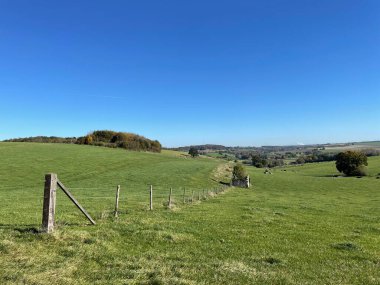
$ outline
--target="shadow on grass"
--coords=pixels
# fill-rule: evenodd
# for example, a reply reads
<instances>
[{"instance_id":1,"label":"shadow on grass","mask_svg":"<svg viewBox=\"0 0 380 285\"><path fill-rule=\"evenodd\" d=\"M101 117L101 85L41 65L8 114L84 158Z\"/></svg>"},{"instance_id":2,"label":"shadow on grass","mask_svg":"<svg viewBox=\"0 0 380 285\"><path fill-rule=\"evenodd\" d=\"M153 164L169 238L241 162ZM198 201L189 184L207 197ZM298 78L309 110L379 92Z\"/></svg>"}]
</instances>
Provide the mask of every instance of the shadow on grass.
<instances>
[{"instance_id":1,"label":"shadow on grass","mask_svg":"<svg viewBox=\"0 0 380 285\"><path fill-rule=\"evenodd\" d=\"M333 178L344 178L346 177L339 174L330 174L326 175L308 175L314 177L318 177Z\"/></svg>"},{"instance_id":2,"label":"shadow on grass","mask_svg":"<svg viewBox=\"0 0 380 285\"><path fill-rule=\"evenodd\" d=\"M356 244L348 242L343 242L345 243L340 243L332 244L331 247L338 250L347 250L349 251L358 250L359 248Z\"/></svg>"},{"instance_id":3,"label":"shadow on grass","mask_svg":"<svg viewBox=\"0 0 380 285\"><path fill-rule=\"evenodd\" d=\"M41 230L39 226L34 224L21 225L9 224L0 224L0 229L7 229L16 231L20 233L28 233L37 234L41 232Z\"/></svg>"},{"instance_id":4,"label":"shadow on grass","mask_svg":"<svg viewBox=\"0 0 380 285\"><path fill-rule=\"evenodd\" d=\"M230 186L230 183L229 182L219 181L216 179L211 178L211 180L219 184L227 186Z\"/></svg>"},{"instance_id":5,"label":"shadow on grass","mask_svg":"<svg viewBox=\"0 0 380 285\"><path fill-rule=\"evenodd\" d=\"M20 233L25 234L23 233L32 234L37 234L42 233L42 230L35 227L28 227L26 228L14 228L14 230Z\"/></svg>"}]
</instances>

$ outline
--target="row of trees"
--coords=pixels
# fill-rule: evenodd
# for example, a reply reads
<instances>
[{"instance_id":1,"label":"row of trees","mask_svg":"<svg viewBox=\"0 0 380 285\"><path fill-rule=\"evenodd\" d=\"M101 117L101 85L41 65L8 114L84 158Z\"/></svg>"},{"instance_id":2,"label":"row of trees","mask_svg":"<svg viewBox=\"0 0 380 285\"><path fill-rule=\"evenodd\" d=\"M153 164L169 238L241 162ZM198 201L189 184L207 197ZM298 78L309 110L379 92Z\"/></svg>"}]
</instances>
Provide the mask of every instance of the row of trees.
<instances>
[{"instance_id":1,"label":"row of trees","mask_svg":"<svg viewBox=\"0 0 380 285\"><path fill-rule=\"evenodd\" d=\"M76 142L78 138L74 137L69 137L63 138L65 137L47 136L37 136L35 137L17 138L6 140L3 141L6 142L27 142L46 143L64 143L71 144Z\"/></svg>"},{"instance_id":2,"label":"row of trees","mask_svg":"<svg viewBox=\"0 0 380 285\"><path fill-rule=\"evenodd\" d=\"M307 155L303 155L297 158L294 164L301 164L318 162L331 161L337 160L336 159L336 154L331 153L315 152L314 153Z\"/></svg>"},{"instance_id":3,"label":"row of trees","mask_svg":"<svg viewBox=\"0 0 380 285\"><path fill-rule=\"evenodd\" d=\"M116 148L122 148L130 150L142 151L161 152L162 147L159 141L155 140L151 140L139 135L130 133L110 131L108 130L98 130L100 131L95 131L85 136L77 138L75 137L61 138L63 137L53 137L39 136L35 137L21 138L6 140L8 142L26 142L49 143L59 143L80 144L102 146Z\"/></svg>"}]
</instances>

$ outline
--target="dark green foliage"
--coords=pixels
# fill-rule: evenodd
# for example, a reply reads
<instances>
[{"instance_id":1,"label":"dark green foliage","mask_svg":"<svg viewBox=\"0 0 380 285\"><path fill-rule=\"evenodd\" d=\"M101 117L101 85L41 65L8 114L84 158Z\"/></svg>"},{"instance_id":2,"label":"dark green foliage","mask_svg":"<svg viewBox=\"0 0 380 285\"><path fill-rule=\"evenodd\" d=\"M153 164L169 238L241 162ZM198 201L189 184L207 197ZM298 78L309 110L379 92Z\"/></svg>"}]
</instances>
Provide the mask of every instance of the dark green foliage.
<instances>
[{"instance_id":1,"label":"dark green foliage","mask_svg":"<svg viewBox=\"0 0 380 285\"><path fill-rule=\"evenodd\" d=\"M337 155L336 158L336 167L339 172L342 172L348 176L365 176L366 174L365 168L368 164L366 155L364 153L357 151L345 151L347 152L342 152Z\"/></svg>"},{"instance_id":2,"label":"dark green foliage","mask_svg":"<svg viewBox=\"0 0 380 285\"><path fill-rule=\"evenodd\" d=\"M336 155L333 153L327 153L315 151L316 152L309 152L297 158L297 159L295 162L295 164L301 164L319 162L329 161L333 161L336 159Z\"/></svg>"},{"instance_id":3,"label":"dark green foliage","mask_svg":"<svg viewBox=\"0 0 380 285\"><path fill-rule=\"evenodd\" d=\"M192 147L196 148L198 150L225 150L229 148L222 145L206 144L205 145L187 146L179 147L175 148L171 148L171 150L181 151L185 152L189 150Z\"/></svg>"},{"instance_id":4,"label":"dark green foliage","mask_svg":"<svg viewBox=\"0 0 380 285\"><path fill-rule=\"evenodd\" d=\"M267 162L267 167L272 168L282 166L285 164L283 160L281 159L269 159Z\"/></svg>"},{"instance_id":5,"label":"dark green foliage","mask_svg":"<svg viewBox=\"0 0 380 285\"><path fill-rule=\"evenodd\" d=\"M297 164L304 164L306 161L304 156L300 156L300 158L299 156L295 162Z\"/></svg>"},{"instance_id":6,"label":"dark green foliage","mask_svg":"<svg viewBox=\"0 0 380 285\"><path fill-rule=\"evenodd\" d=\"M253 153L251 157L252 165L258 168L261 168L266 167L267 163L267 161L265 157L257 153Z\"/></svg>"},{"instance_id":7,"label":"dark green foliage","mask_svg":"<svg viewBox=\"0 0 380 285\"><path fill-rule=\"evenodd\" d=\"M283 159L275 158L268 159L266 156L258 154L259 153L255 153L251 155L251 159L252 165L258 168L262 168L267 167L271 168L281 166L285 165Z\"/></svg>"},{"instance_id":8,"label":"dark green foliage","mask_svg":"<svg viewBox=\"0 0 380 285\"><path fill-rule=\"evenodd\" d=\"M242 180L246 178L247 176L244 166L241 164L236 164L233 169L233 180Z\"/></svg>"},{"instance_id":9,"label":"dark green foliage","mask_svg":"<svg viewBox=\"0 0 380 285\"><path fill-rule=\"evenodd\" d=\"M94 140L94 141L111 142L112 138L117 134L116 132L108 130L97 130L99 131L94 131L91 135L93 136Z\"/></svg>"},{"instance_id":10,"label":"dark green foliage","mask_svg":"<svg viewBox=\"0 0 380 285\"><path fill-rule=\"evenodd\" d=\"M66 137L66 138L51 136L50 137L44 136L35 136L37 137L18 138L11 139L7 140L4 140L4 142L27 142L46 143L67 143L71 144L72 143L76 143L77 139L78 138L72 137Z\"/></svg>"},{"instance_id":11,"label":"dark green foliage","mask_svg":"<svg viewBox=\"0 0 380 285\"><path fill-rule=\"evenodd\" d=\"M194 147L190 147L189 151L189 155L193 156L191 157L195 157L199 156L199 152L198 149L197 149Z\"/></svg>"},{"instance_id":12,"label":"dark green foliage","mask_svg":"<svg viewBox=\"0 0 380 285\"><path fill-rule=\"evenodd\" d=\"M368 172L367 168L363 165L360 166L355 170L352 172L352 176L368 176Z\"/></svg>"}]
</instances>

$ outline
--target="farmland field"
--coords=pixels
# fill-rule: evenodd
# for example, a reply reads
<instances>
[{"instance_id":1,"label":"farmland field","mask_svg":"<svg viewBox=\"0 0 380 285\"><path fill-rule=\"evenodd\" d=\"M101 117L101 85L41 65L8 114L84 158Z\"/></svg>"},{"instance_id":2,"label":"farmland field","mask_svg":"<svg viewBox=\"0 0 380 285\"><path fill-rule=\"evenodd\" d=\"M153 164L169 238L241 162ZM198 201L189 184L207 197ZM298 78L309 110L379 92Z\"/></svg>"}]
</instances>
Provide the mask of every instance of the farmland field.
<instances>
[{"instance_id":1,"label":"farmland field","mask_svg":"<svg viewBox=\"0 0 380 285\"><path fill-rule=\"evenodd\" d=\"M210 158L187 158L175 152L166 151L161 154L130 152L119 149L72 145L20 143L0 143L0 284L380 284L380 179L376 179L380 171L380 157L369 157L369 178L352 178L334 177L337 173L333 163L320 163L274 169L273 175L265 175L262 169L247 168L254 186L250 189L230 188L219 195L203 197L203 191L221 187L217 180L227 174L214 171L225 162ZM44 174L54 172L97 221L97 225L91 226L60 191L57 196L57 230L51 235L38 233L41 223ZM116 219L112 217L115 187L121 184L120 217ZM148 188L151 183L154 188L154 210L148 211ZM174 192L174 207L171 211L165 207L170 186ZM191 195L201 195L201 201L183 204L183 187L188 200Z\"/></svg>"},{"instance_id":2,"label":"farmland field","mask_svg":"<svg viewBox=\"0 0 380 285\"><path fill-rule=\"evenodd\" d=\"M378 141L374 141L372 142L367 142L353 143L352 145L342 146L334 146L334 145L326 147L324 151L339 152L349 150L365 150L367 149L380 150L380 142Z\"/></svg>"}]
</instances>

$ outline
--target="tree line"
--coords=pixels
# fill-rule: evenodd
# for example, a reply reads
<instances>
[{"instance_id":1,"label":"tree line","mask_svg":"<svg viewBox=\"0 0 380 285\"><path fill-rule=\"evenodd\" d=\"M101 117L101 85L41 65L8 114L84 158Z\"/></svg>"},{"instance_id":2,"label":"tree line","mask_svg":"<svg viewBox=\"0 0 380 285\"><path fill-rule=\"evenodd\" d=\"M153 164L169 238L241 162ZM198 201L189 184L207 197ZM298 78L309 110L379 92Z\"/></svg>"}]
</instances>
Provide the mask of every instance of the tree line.
<instances>
[{"instance_id":1,"label":"tree line","mask_svg":"<svg viewBox=\"0 0 380 285\"><path fill-rule=\"evenodd\" d=\"M41 136L24 138L20 138L5 140L5 142L25 142L48 143L62 143L75 144L88 145L101 146L115 148L121 148L129 150L140 151L161 152L162 147L159 141L155 140L151 140L145 137L136 134L123 132L117 132L109 130L100 130L89 133L88 135L76 138L77 137L53 137Z\"/></svg>"}]
</instances>

